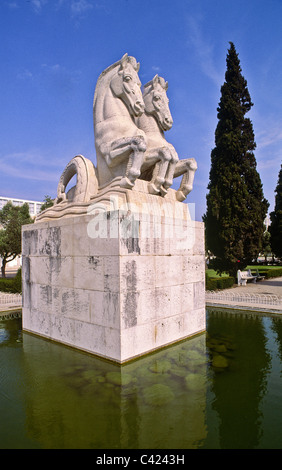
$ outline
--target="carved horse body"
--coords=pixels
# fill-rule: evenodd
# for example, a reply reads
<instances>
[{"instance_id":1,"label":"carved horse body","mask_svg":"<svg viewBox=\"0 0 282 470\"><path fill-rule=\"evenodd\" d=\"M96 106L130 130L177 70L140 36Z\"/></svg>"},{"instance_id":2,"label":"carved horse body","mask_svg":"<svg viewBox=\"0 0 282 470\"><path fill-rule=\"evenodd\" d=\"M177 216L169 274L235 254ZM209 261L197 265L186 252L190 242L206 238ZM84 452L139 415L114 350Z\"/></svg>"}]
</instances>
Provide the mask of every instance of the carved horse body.
<instances>
[{"instance_id":1,"label":"carved horse body","mask_svg":"<svg viewBox=\"0 0 282 470\"><path fill-rule=\"evenodd\" d=\"M134 58L125 54L122 59L109 67L101 74L97 82L94 96L93 109L95 144L97 156L97 169L92 162L81 155L74 157L66 167L59 181L57 192L56 204L67 202L86 202L98 193L98 187L104 187L114 179L119 178L119 184L123 187L131 189L134 185L137 178L149 181L148 188L150 193L164 196L173 182L173 178L183 175L180 187L176 194L178 200L183 201L192 189L194 176L197 166L196 161L192 158L179 161L177 153L172 145L165 140L164 132L170 129L173 123L166 94L167 84L164 79L156 75L153 80L145 85L143 95L141 91L141 85L138 75L139 65ZM67 185L74 175L78 176L75 186L66 193Z\"/></svg>"},{"instance_id":2,"label":"carved horse body","mask_svg":"<svg viewBox=\"0 0 282 470\"><path fill-rule=\"evenodd\" d=\"M164 79L156 75L153 80L144 85L143 98L145 105L145 111L141 116L137 118L137 124L145 133L147 137L147 148L144 157L144 161L141 170L141 179L151 180L148 186L150 193L165 195L168 188L172 185L175 167L178 160L178 156L173 146L167 142L164 136L164 131L170 129L173 122L168 104L168 99L166 94L167 84Z\"/></svg>"},{"instance_id":3,"label":"carved horse body","mask_svg":"<svg viewBox=\"0 0 282 470\"><path fill-rule=\"evenodd\" d=\"M144 112L144 104L141 89L141 84L138 75L139 65L134 58L125 54L122 59L106 69L98 79L94 95L93 112L95 143L97 158L97 166L98 178L100 187L111 182L115 177L122 177L120 185L127 188L132 188L136 180L139 176L144 154L146 147L146 134L136 126L134 119Z\"/></svg>"},{"instance_id":4,"label":"carved horse body","mask_svg":"<svg viewBox=\"0 0 282 470\"><path fill-rule=\"evenodd\" d=\"M147 137L147 148L144 157L144 161L141 170L141 174L140 178L150 181L149 186L149 192L155 194L160 194L163 196L167 193L167 189L173 184L173 178L183 175L180 187L177 192L176 196L179 201L183 201L192 189L193 185L194 175L197 168L197 164L194 158L179 160L178 155L173 145L167 142L163 133L172 127L173 122L169 108L169 101L166 94L168 85L163 78L156 75L152 80L144 86L143 97L145 105L145 112L137 118L137 124L145 133Z\"/></svg>"}]
</instances>

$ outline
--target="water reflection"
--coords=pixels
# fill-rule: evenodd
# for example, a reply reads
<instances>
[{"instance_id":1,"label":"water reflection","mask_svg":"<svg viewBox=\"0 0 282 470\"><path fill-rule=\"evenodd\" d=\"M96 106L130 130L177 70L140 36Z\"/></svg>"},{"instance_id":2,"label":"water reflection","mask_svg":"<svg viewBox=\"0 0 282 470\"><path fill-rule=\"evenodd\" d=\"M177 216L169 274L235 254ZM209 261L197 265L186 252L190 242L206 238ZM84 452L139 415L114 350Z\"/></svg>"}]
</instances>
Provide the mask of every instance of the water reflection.
<instances>
[{"instance_id":1,"label":"water reflection","mask_svg":"<svg viewBox=\"0 0 282 470\"><path fill-rule=\"evenodd\" d=\"M16 321L11 321L1 320L0 318L0 347L5 345L9 346L9 345L14 343L14 341L19 342L21 342L22 335L21 324L21 319L18 318L14 320Z\"/></svg>"},{"instance_id":2,"label":"water reflection","mask_svg":"<svg viewBox=\"0 0 282 470\"><path fill-rule=\"evenodd\" d=\"M256 448L282 448L282 318L273 316L242 313L230 313L209 309L207 316L207 332L176 345L122 366L117 365L26 333L22 334L20 320L0 321L0 448L60 448L131 449Z\"/></svg>"},{"instance_id":3,"label":"water reflection","mask_svg":"<svg viewBox=\"0 0 282 470\"><path fill-rule=\"evenodd\" d=\"M167 448L197 448L199 444L206 436L205 412L206 398L206 357L205 334L138 360L123 366L119 366L69 349L24 333L23 341L25 377L26 377L27 431L32 440L39 441L44 448Z\"/></svg>"},{"instance_id":4,"label":"water reflection","mask_svg":"<svg viewBox=\"0 0 282 470\"><path fill-rule=\"evenodd\" d=\"M270 367L271 356L266 347L267 340L262 316L242 313L230 314L212 310L208 318L208 330L210 338L217 339L222 348L221 356L229 363L223 375L217 371L212 374L211 391L214 395L211 407L218 413L218 448L257 448L261 438L261 414L260 403L267 390L267 373ZM212 352L212 345L208 342L208 349Z\"/></svg>"},{"instance_id":5,"label":"water reflection","mask_svg":"<svg viewBox=\"0 0 282 470\"><path fill-rule=\"evenodd\" d=\"M282 362L282 323L280 319L280 317L273 317L272 320L271 324L271 328L276 338L276 340L278 347L278 352L281 364Z\"/></svg>"}]
</instances>

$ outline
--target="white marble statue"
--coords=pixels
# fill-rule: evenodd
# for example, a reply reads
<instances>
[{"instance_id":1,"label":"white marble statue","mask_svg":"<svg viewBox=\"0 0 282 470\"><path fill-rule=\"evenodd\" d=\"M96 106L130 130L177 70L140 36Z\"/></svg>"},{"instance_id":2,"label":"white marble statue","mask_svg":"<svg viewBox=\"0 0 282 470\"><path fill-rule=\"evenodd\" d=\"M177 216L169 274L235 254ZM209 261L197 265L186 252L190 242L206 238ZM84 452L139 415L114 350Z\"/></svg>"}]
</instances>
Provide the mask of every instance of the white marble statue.
<instances>
[{"instance_id":1,"label":"white marble statue","mask_svg":"<svg viewBox=\"0 0 282 470\"><path fill-rule=\"evenodd\" d=\"M179 202L184 200L192 189L197 164L194 158L180 160L174 146L165 139L165 132L171 128L173 123L167 93L168 83L161 77L157 75L144 86L144 90L142 95L140 79L138 75L139 65L134 57L125 54L121 59L103 71L99 77L96 85L93 104L93 111L94 131L97 160L97 168L87 159L81 155L74 157L68 164L64 170L59 181L55 205L63 203L84 203L89 201L99 193L99 189L104 190L114 179L123 188L132 189L137 178L148 181L148 192L156 195L165 196L173 183L173 178L183 175L180 186L176 193L176 198ZM67 185L76 175L76 184L67 192Z\"/></svg>"},{"instance_id":2,"label":"white marble statue","mask_svg":"<svg viewBox=\"0 0 282 470\"><path fill-rule=\"evenodd\" d=\"M81 155L76 155L67 165L60 178L57 189L57 197L54 204L58 204L62 202L87 202L98 192L98 182L96 169L92 162ZM67 185L76 175L76 184L66 192Z\"/></svg>"},{"instance_id":3,"label":"white marble statue","mask_svg":"<svg viewBox=\"0 0 282 470\"><path fill-rule=\"evenodd\" d=\"M146 146L146 140L145 133L136 126L133 119L144 112L144 104L141 89L141 85L138 74L139 66L135 58L125 54L122 59L109 67L101 74L97 82L94 96L93 109L94 130L97 159L97 166L99 185L103 186L111 182L114 178L122 176L120 186L131 189L139 176Z\"/></svg>"},{"instance_id":4,"label":"white marble statue","mask_svg":"<svg viewBox=\"0 0 282 470\"><path fill-rule=\"evenodd\" d=\"M156 75L153 80L148 83L144 86L143 97L145 105L145 111L137 120L138 127L144 131L147 137L147 147L141 169L141 179L151 180L148 186L149 193L166 195L168 188L172 185L175 168L179 158L173 146L167 142L164 136L164 131L170 129L173 122L168 103L168 99L166 94L167 84L164 79Z\"/></svg>"},{"instance_id":5,"label":"white marble statue","mask_svg":"<svg viewBox=\"0 0 282 470\"><path fill-rule=\"evenodd\" d=\"M164 133L172 127L173 122L169 107L169 102L166 92L169 84L162 78L157 75L144 86L143 97L145 105L145 112L138 117L136 121L139 128L143 130L147 137L147 148L144 157L144 161L141 168L141 174L140 178L150 181L148 188L150 193L164 196L173 182L173 178L183 175L180 187L177 192L176 196L179 201L183 201L193 188L194 175L197 168L197 164L194 158L179 160L178 155L173 145L167 142Z\"/></svg>"}]
</instances>

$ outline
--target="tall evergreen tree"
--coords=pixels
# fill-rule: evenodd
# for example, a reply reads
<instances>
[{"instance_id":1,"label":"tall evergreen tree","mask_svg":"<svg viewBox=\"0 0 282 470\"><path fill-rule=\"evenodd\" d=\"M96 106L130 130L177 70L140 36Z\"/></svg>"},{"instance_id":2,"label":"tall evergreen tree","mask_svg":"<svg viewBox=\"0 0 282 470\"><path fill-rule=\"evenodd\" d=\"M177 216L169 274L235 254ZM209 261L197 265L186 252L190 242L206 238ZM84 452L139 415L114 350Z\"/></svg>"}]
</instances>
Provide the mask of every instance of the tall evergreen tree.
<instances>
[{"instance_id":1,"label":"tall evergreen tree","mask_svg":"<svg viewBox=\"0 0 282 470\"><path fill-rule=\"evenodd\" d=\"M278 257L282 259L282 163L281 168L279 173L277 186L275 192L276 192L275 201L275 206L274 210L270 215L271 224L269 228L269 231L271 235L271 245L273 253Z\"/></svg>"},{"instance_id":2,"label":"tall evergreen tree","mask_svg":"<svg viewBox=\"0 0 282 470\"><path fill-rule=\"evenodd\" d=\"M261 248L264 230L264 222L269 204L264 197L260 177L256 169L256 160L253 152L256 146L252 123L250 119L245 117L253 105L247 86L247 82L241 72L240 62L233 43L230 43L226 61L227 65L224 84L221 88L221 97L218 110L218 122L215 134L215 146L211 153L211 165L207 199L207 211L203 218L206 228L206 237L207 247L216 257L213 266L220 272L228 272L232 275L236 275L237 269L244 269L258 254Z\"/></svg>"}]
</instances>

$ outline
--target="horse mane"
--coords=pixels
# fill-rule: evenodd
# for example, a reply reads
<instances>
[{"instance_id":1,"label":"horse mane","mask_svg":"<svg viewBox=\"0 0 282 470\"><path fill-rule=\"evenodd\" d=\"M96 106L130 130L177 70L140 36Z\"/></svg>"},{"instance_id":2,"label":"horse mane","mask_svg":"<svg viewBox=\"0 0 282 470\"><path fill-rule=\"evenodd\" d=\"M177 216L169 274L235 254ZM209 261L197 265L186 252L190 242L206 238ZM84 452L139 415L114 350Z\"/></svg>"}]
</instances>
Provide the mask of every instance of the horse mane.
<instances>
[{"instance_id":1,"label":"horse mane","mask_svg":"<svg viewBox=\"0 0 282 470\"><path fill-rule=\"evenodd\" d=\"M155 77L150 81L143 86L143 97L150 93L153 87L154 87L154 83L157 81L162 87L165 90L167 90L168 85L168 81L167 83L164 78L157 75L155 75Z\"/></svg>"},{"instance_id":2,"label":"horse mane","mask_svg":"<svg viewBox=\"0 0 282 470\"><path fill-rule=\"evenodd\" d=\"M101 116L101 113L104 101L104 97L109 87L112 78L116 71L117 67L120 67L123 60L127 59L127 60L133 67L137 72L139 69L139 65L134 57L130 56L126 53L121 59L108 67L101 73L97 81L94 95L93 104L93 112L95 113L95 117L97 116Z\"/></svg>"}]
</instances>

